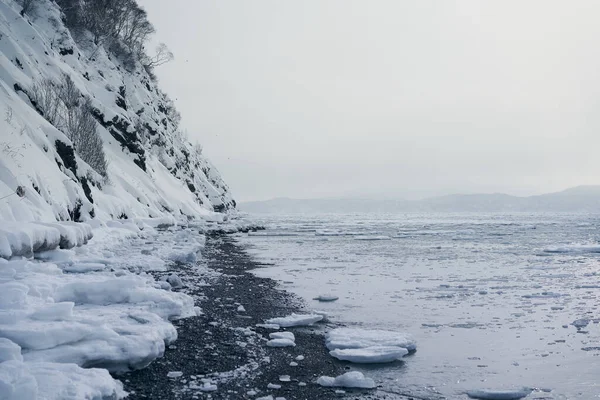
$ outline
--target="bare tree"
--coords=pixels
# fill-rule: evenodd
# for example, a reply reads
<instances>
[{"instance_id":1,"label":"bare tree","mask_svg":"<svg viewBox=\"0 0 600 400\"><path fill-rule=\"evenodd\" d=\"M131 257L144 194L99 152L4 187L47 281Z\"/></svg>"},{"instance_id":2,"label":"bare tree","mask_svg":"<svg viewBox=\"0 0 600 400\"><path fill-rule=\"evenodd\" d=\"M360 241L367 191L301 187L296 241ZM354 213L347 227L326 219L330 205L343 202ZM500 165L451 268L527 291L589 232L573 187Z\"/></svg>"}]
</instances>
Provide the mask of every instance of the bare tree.
<instances>
[{"instance_id":1,"label":"bare tree","mask_svg":"<svg viewBox=\"0 0 600 400\"><path fill-rule=\"evenodd\" d=\"M173 54L164 43L160 43L156 48L156 53L153 57L147 56L144 61L144 65L149 68L153 68L164 64L173 60L174 56Z\"/></svg>"}]
</instances>

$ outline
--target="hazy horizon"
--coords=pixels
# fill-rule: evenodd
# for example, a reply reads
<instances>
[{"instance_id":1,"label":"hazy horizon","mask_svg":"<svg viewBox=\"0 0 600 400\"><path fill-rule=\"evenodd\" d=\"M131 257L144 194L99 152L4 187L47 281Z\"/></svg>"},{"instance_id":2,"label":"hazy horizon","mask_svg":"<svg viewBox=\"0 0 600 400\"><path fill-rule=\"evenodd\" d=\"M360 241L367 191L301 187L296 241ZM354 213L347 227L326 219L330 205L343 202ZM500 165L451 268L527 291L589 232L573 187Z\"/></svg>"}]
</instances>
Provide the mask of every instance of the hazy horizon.
<instances>
[{"instance_id":1,"label":"hazy horizon","mask_svg":"<svg viewBox=\"0 0 600 400\"><path fill-rule=\"evenodd\" d=\"M600 2L527 1L377 1L329 0L321 2L237 1L170 2L168 8L160 0L141 0L157 30L156 41L166 42L175 54L175 61L156 69L162 86L175 100L191 139L200 141L239 201L286 197L341 197L369 194L391 197L423 197L466 192L502 192L515 195L541 194L583 184L596 184L600 161L594 152L600 143L600 116L597 112L600 61L595 38L600 36L600 27L595 17L600 11Z\"/></svg>"}]
</instances>

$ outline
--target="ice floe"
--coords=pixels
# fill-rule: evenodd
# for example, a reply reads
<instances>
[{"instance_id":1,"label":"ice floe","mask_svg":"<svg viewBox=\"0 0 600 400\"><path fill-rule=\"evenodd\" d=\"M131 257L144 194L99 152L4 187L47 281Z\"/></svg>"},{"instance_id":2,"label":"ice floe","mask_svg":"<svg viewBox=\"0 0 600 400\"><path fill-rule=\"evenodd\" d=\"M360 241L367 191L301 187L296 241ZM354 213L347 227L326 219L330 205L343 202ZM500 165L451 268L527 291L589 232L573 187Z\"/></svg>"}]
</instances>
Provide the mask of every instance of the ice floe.
<instances>
[{"instance_id":1,"label":"ice floe","mask_svg":"<svg viewBox=\"0 0 600 400\"><path fill-rule=\"evenodd\" d=\"M372 347L349 349L336 349L329 352L330 355L338 359L355 363L386 363L395 361L400 359L410 352L406 348L393 346L372 346Z\"/></svg>"},{"instance_id":2,"label":"ice floe","mask_svg":"<svg viewBox=\"0 0 600 400\"><path fill-rule=\"evenodd\" d=\"M404 348L409 351L416 351L416 342L411 336L405 333L383 330L374 330L354 328L337 328L328 332L326 338L326 345L329 350L344 349L357 349L373 347L379 347L383 346Z\"/></svg>"},{"instance_id":3,"label":"ice floe","mask_svg":"<svg viewBox=\"0 0 600 400\"><path fill-rule=\"evenodd\" d=\"M467 394L470 398L484 400L516 400L524 398L528 396L532 391L531 389L521 389L519 390L475 390L467 391Z\"/></svg>"},{"instance_id":4,"label":"ice floe","mask_svg":"<svg viewBox=\"0 0 600 400\"><path fill-rule=\"evenodd\" d=\"M339 297L331 294L324 294L316 297L313 299L323 302L330 302L335 301L339 299Z\"/></svg>"},{"instance_id":5,"label":"ice floe","mask_svg":"<svg viewBox=\"0 0 600 400\"><path fill-rule=\"evenodd\" d=\"M267 324L275 324L285 328L290 327L311 325L323 319L323 315L309 314L295 314L295 313L285 317L271 318L264 322Z\"/></svg>"},{"instance_id":6,"label":"ice floe","mask_svg":"<svg viewBox=\"0 0 600 400\"><path fill-rule=\"evenodd\" d=\"M373 379L365 377L362 372L356 371L351 371L337 377L322 376L317 379L317 384L327 387L336 387L359 388L365 388L369 389L375 387L375 383Z\"/></svg>"}]
</instances>

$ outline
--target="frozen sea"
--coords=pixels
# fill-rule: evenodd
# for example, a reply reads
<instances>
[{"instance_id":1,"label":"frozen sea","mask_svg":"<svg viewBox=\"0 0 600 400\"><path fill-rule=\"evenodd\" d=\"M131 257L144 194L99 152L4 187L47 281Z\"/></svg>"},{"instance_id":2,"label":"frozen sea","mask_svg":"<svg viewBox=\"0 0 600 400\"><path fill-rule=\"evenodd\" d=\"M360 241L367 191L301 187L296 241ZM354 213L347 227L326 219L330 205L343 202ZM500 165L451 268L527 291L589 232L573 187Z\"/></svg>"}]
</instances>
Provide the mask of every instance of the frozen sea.
<instances>
[{"instance_id":1,"label":"frozen sea","mask_svg":"<svg viewBox=\"0 0 600 400\"><path fill-rule=\"evenodd\" d=\"M373 378L386 391L411 395L420 399L463 399L467 390L484 389L506 390L527 387L537 389L526 399L600 399L600 215L527 214L329 214L325 215L264 215L251 217L267 227L266 231L242 236L241 240L260 261L275 264L258 271L259 275L278 279L284 288L300 295L315 309L329 311L331 320L351 326L402 331L412 334L418 342L417 352L393 364L352 366ZM319 302L313 298L325 294L339 296L335 302Z\"/></svg>"}]
</instances>

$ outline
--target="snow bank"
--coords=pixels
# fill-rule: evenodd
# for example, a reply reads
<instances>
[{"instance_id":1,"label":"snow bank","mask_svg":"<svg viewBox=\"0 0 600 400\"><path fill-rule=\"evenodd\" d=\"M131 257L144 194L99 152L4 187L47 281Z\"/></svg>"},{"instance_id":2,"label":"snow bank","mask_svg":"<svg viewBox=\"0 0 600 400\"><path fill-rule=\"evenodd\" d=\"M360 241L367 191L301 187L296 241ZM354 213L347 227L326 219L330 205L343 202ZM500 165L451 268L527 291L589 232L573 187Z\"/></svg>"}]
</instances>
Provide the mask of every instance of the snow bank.
<instances>
[{"instance_id":1,"label":"snow bank","mask_svg":"<svg viewBox=\"0 0 600 400\"><path fill-rule=\"evenodd\" d=\"M92 238L92 229L88 224L67 222L55 223L45 223L37 222L33 223L1 221L0 226L0 257L7 259L13 257L33 257L34 253L42 252L56 249L57 248L67 249L82 245Z\"/></svg>"},{"instance_id":2,"label":"snow bank","mask_svg":"<svg viewBox=\"0 0 600 400\"><path fill-rule=\"evenodd\" d=\"M322 376L317 379L317 384L327 387L336 387L359 388L364 388L368 389L376 387L374 380L370 378L365 377L361 372L355 371L351 371L337 377Z\"/></svg>"},{"instance_id":3,"label":"snow bank","mask_svg":"<svg viewBox=\"0 0 600 400\"><path fill-rule=\"evenodd\" d=\"M48 399L82 399L121 398L124 394L119 382L110 377L107 370L119 372L143 367L163 354L166 346L177 338L177 332L169 320L197 314L193 299L185 294L163 289L145 270L175 264L169 257L175 249L184 253L194 252L205 239L195 231L178 229L158 232L148 225L142 232L133 222L117 222L98 226L93 230L94 236L86 246L68 250L58 249L37 254L41 259L0 259L0 398L35 399L38 393L48 393ZM85 227L79 238L89 236ZM168 276L175 285L176 274ZM59 232L57 228L40 225L46 228ZM89 367L100 367L105 369L83 369ZM152 252L145 251L152 245Z\"/></svg>"},{"instance_id":4,"label":"snow bank","mask_svg":"<svg viewBox=\"0 0 600 400\"><path fill-rule=\"evenodd\" d=\"M311 325L323 319L323 315L309 314L308 315L296 314L295 313L285 317L272 318L265 321L266 324L274 324L284 328L298 326L302 326Z\"/></svg>"},{"instance_id":5,"label":"snow bank","mask_svg":"<svg viewBox=\"0 0 600 400\"><path fill-rule=\"evenodd\" d=\"M471 398L475 399L488 400L516 400L527 397L532 391L531 389L522 389L520 390L477 390L467 391L467 395Z\"/></svg>"}]
</instances>

